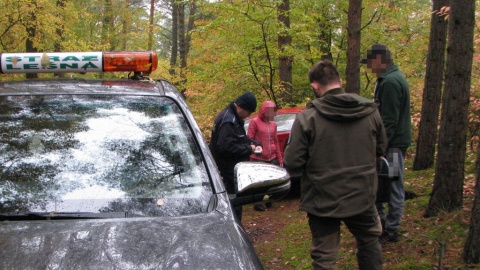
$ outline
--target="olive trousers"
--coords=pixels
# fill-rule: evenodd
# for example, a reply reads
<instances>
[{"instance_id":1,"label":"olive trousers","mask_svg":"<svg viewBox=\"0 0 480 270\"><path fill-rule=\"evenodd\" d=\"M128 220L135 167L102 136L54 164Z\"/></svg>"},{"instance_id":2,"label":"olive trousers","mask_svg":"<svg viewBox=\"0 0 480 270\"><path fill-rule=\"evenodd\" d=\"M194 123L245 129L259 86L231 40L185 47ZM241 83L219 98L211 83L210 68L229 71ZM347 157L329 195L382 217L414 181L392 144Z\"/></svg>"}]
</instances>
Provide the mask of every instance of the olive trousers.
<instances>
[{"instance_id":1,"label":"olive trousers","mask_svg":"<svg viewBox=\"0 0 480 270\"><path fill-rule=\"evenodd\" d=\"M378 239L382 232L382 229L379 216L374 204L372 207L363 213L355 216L342 218L320 217L310 214L308 214L310 228L312 235L312 240L310 253L313 260L312 265L315 270L333 270L337 269L338 253L340 246L340 226L342 221L346 225L348 229L355 237L357 246L357 257L358 265L360 270L377 270L382 269L382 249Z\"/></svg>"}]
</instances>

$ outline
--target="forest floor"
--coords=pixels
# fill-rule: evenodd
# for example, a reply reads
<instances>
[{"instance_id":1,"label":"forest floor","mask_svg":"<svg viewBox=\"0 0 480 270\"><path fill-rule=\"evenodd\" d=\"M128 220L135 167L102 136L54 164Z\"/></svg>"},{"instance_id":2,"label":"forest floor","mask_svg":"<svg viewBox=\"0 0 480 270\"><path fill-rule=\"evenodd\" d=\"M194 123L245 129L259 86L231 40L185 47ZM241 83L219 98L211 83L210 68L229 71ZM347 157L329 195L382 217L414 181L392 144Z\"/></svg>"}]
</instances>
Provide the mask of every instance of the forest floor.
<instances>
[{"instance_id":1,"label":"forest floor","mask_svg":"<svg viewBox=\"0 0 480 270\"><path fill-rule=\"evenodd\" d=\"M429 170L418 173L406 172L406 189L409 194L400 230L400 239L398 243L390 243L384 246L382 254L384 269L480 269L480 265L466 265L462 259L463 246L470 226L470 214L473 198L473 189L475 177L471 174L466 176L464 195L465 207L453 213L444 213L432 218L424 218L423 214L430 197L433 170ZM263 212L253 210L253 205L244 206L242 223L259 256L267 270L311 269L311 260L309 254L309 249L311 237L305 212L299 211L299 196L288 196L281 200L273 203L273 207ZM338 269L358 269L355 256L356 248L354 239L348 231L342 225L342 234L341 247L339 254Z\"/></svg>"}]
</instances>

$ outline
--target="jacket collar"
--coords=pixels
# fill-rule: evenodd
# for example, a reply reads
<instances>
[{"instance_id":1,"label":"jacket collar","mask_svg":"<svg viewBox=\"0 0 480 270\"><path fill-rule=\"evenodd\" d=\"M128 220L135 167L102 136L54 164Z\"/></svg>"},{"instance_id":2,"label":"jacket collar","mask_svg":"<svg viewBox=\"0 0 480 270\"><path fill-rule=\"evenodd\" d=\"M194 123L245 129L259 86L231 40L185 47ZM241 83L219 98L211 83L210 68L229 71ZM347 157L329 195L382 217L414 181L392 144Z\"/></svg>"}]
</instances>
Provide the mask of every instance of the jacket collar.
<instances>
[{"instance_id":1,"label":"jacket collar","mask_svg":"<svg viewBox=\"0 0 480 270\"><path fill-rule=\"evenodd\" d=\"M329 95L335 95L344 93L343 89L341 88L335 88L330 90L329 90L324 93L325 94L321 96L323 97Z\"/></svg>"},{"instance_id":2,"label":"jacket collar","mask_svg":"<svg viewBox=\"0 0 480 270\"><path fill-rule=\"evenodd\" d=\"M398 70L398 66L394 63L392 63L392 64L384 73L380 74L379 73L378 79L382 79L387 75L393 72Z\"/></svg>"}]
</instances>

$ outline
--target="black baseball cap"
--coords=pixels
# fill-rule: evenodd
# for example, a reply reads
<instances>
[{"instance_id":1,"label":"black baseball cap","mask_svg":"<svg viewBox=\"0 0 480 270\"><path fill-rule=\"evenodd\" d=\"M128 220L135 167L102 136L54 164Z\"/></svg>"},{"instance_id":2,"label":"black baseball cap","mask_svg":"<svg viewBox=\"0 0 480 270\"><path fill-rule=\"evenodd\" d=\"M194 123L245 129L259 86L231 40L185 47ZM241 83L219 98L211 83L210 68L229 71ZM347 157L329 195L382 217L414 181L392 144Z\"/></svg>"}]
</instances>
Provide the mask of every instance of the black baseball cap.
<instances>
[{"instance_id":1,"label":"black baseball cap","mask_svg":"<svg viewBox=\"0 0 480 270\"><path fill-rule=\"evenodd\" d=\"M368 50L367 51L366 57L365 57L359 61L361 62L359 63L366 64L368 59L373 59L377 56L375 55L381 54L383 57L383 59L391 59L391 54L389 50L385 45L376 43L378 44L371 45L373 46Z\"/></svg>"}]
</instances>

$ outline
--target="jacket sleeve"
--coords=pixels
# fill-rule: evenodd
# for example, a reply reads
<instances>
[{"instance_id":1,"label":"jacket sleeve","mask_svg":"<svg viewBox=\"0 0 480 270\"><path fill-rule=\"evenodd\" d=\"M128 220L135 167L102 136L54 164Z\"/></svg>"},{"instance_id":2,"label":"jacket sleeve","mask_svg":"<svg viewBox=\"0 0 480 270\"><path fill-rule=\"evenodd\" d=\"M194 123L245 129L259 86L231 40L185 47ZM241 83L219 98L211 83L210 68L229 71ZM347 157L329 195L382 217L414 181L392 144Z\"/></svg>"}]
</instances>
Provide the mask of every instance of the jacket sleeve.
<instances>
[{"instance_id":1,"label":"jacket sleeve","mask_svg":"<svg viewBox=\"0 0 480 270\"><path fill-rule=\"evenodd\" d=\"M308 130L305 129L305 125L302 114L299 114L295 120L292 127L291 132L284 155L283 160L284 165L289 172L296 173L304 168L306 164L308 156Z\"/></svg>"},{"instance_id":2,"label":"jacket sleeve","mask_svg":"<svg viewBox=\"0 0 480 270\"><path fill-rule=\"evenodd\" d=\"M401 111L401 107L403 96L402 90L401 86L393 82L387 81L382 83L380 91L381 95L379 100L381 109L380 110L388 140L390 142L393 137L398 126Z\"/></svg>"},{"instance_id":3,"label":"jacket sleeve","mask_svg":"<svg viewBox=\"0 0 480 270\"><path fill-rule=\"evenodd\" d=\"M248 131L247 133L248 137L252 139L253 140L257 139L256 138L258 128L257 125L256 118L255 118L251 120L248 127Z\"/></svg>"},{"instance_id":4,"label":"jacket sleeve","mask_svg":"<svg viewBox=\"0 0 480 270\"><path fill-rule=\"evenodd\" d=\"M246 157L253 153L252 149L250 145L253 141L247 137L245 133L239 134L235 131L235 127L233 123L225 123L220 127L219 132L217 143L217 148L219 153L223 156L229 156L231 155L239 157Z\"/></svg>"},{"instance_id":5,"label":"jacket sleeve","mask_svg":"<svg viewBox=\"0 0 480 270\"><path fill-rule=\"evenodd\" d=\"M375 113L375 118L377 125L377 134L376 155L377 157L385 155L388 144L387 136L386 135L386 131L381 117L378 111L378 109Z\"/></svg>"}]
</instances>

